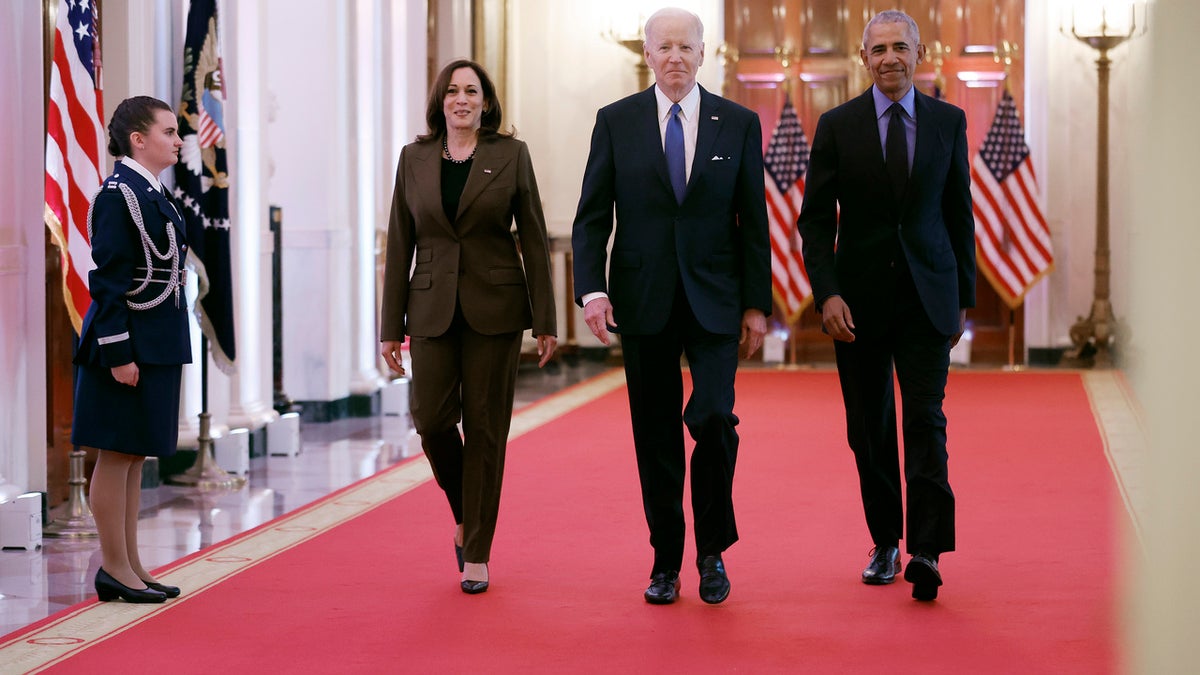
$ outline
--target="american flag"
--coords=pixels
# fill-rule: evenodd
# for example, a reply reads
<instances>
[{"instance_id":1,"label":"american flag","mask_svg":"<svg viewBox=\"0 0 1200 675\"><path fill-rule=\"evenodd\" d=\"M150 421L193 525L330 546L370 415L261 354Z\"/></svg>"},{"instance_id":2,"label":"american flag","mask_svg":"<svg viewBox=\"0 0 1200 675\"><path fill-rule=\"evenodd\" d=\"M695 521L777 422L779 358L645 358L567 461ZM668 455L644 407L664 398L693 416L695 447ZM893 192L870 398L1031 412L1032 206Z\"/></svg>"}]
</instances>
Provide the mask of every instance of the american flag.
<instances>
[{"instance_id":1,"label":"american flag","mask_svg":"<svg viewBox=\"0 0 1200 675\"><path fill-rule=\"evenodd\" d=\"M104 137L100 55L97 24L98 12L92 0L59 0L54 35L47 110L47 131L45 165L45 198L44 219L60 254L66 307L76 333L80 331L83 317L91 303L87 274L94 268L86 224L89 202L101 184L101 154L106 145Z\"/></svg>"},{"instance_id":2,"label":"american flag","mask_svg":"<svg viewBox=\"0 0 1200 675\"><path fill-rule=\"evenodd\" d=\"M214 362L223 372L234 373L236 354L233 303L229 193L230 179L227 167L223 113L225 96L217 4L216 0L192 0L188 12L184 44L183 86L178 114L180 135L184 144L181 150L181 161L175 166L176 196L184 205L183 212L190 246L189 261L196 269L199 282L197 309L200 326L211 350Z\"/></svg>"},{"instance_id":3,"label":"american flag","mask_svg":"<svg viewBox=\"0 0 1200 675\"><path fill-rule=\"evenodd\" d=\"M971 189L976 227L976 244L980 269L1010 308L1019 306L1030 288L1053 268L1053 259L1050 233L1038 203L1036 177L1014 101L1006 88L984 142L971 167Z\"/></svg>"},{"instance_id":4,"label":"american flag","mask_svg":"<svg viewBox=\"0 0 1200 675\"><path fill-rule=\"evenodd\" d=\"M783 311L785 322L789 325L793 324L811 300L812 291L803 262L796 222L803 201L804 179L809 159L809 145L790 99L785 101L778 124L768 144L764 158L766 194L772 255L772 282L775 301Z\"/></svg>"}]
</instances>

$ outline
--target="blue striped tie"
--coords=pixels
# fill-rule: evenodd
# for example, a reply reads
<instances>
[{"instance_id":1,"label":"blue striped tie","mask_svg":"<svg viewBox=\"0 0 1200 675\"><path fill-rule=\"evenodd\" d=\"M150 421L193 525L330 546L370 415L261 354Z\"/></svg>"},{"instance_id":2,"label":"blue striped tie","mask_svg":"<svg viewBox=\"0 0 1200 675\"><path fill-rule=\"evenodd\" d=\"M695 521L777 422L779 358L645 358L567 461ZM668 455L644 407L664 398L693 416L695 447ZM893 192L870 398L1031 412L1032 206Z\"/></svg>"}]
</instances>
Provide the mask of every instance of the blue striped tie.
<instances>
[{"instance_id":1,"label":"blue striped tie","mask_svg":"<svg viewBox=\"0 0 1200 675\"><path fill-rule=\"evenodd\" d=\"M670 180L678 203L682 204L685 195L687 179L686 174L684 141L682 125L679 115L681 108L677 102L671 107L665 135L665 150Z\"/></svg>"}]
</instances>

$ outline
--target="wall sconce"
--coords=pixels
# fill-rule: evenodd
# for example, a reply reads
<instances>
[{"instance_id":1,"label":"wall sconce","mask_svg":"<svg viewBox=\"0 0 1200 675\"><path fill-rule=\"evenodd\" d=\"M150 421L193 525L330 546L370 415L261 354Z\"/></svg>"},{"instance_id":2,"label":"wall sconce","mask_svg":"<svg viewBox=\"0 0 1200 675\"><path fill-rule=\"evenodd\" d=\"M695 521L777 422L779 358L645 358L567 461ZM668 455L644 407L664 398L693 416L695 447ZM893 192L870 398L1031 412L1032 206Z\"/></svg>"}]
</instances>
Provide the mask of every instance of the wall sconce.
<instances>
[{"instance_id":1,"label":"wall sconce","mask_svg":"<svg viewBox=\"0 0 1200 675\"><path fill-rule=\"evenodd\" d=\"M649 85L649 75L650 71L644 59L644 44L645 40L644 27L644 16L638 12L613 10L613 15L619 17L618 21L610 20L608 29L600 35L606 39L624 47L637 57L635 68L638 84L638 91L646 89ZM636 15L636 22L632 20Z\"/></svg>"},{"instance_id":2,"label":"wall sconce","mask_svg":"<svg viewBox=\"0 0 1200 675\"><path fill-rule=\"evenodd\" d=\"M1117 328L1110 298L1109 179L1108 127L1110 50L1145 31L1145 11L1143 3L1132 0L1116 1L1074 0L1060 25L1060 33L1067 34L1068 21L1071 36L1097 50L1098 92L1096 222L1093 301L1088 317L1078 317L1069 332L1074 347L1064 355L1064 361L1078 365L1086 365L1091 357L1091 365L1108 368L1113 364L1111 350ZM1140 12L1143 21L1136 21Z\"/></svg>"}]
</instances>

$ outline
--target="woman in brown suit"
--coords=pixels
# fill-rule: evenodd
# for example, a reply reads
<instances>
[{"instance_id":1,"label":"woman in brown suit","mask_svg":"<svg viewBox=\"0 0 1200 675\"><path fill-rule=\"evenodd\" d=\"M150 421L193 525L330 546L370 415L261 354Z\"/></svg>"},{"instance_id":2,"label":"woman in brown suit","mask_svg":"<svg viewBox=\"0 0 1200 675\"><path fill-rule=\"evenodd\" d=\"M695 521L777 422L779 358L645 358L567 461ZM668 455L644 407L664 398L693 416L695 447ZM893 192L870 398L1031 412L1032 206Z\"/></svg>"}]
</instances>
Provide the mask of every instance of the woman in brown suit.
<instances>
[{"instance_id":1,"label":"woman in brown suit","mask_svg":"<svg viewBox=\"0 0 1200 675\"><path fill-rule=\"evenodd\" d=\"M405 335L411 336L411 415L437 482L448 498L457 526L454 539L465 593L482 593L488 589L488 563L497 518L505 454L523 331L532 327L542 367L556 348L556 316L545 222L527 145L501 130L502 114L493 83L480 65L464 59L447 64L433 85L427 108L428 131L402 150L398 164L389 227L381 313L382 354L392 370L404 374L400 350ZM519 247L511 234L514 220Z\"/></svg>"}]
</instances>

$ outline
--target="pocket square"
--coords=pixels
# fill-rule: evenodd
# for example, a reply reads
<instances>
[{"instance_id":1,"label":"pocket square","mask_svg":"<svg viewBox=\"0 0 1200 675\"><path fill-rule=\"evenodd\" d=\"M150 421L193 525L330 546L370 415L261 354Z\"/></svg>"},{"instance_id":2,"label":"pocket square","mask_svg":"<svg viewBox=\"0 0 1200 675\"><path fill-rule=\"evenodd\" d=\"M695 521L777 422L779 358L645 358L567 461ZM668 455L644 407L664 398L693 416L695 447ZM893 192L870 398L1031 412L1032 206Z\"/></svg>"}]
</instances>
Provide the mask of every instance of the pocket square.
<instances>
[{"instance_id":1,"label":"pocket square","mask_svg":"<svg viewBox=\"0 0 1200 675\"><path fill-rule=\"evenodd\" d=\"M730 157L726 156L714 155L711 159L710 161L722 161L730 159Z\"/></svg>"}]
</instances>

